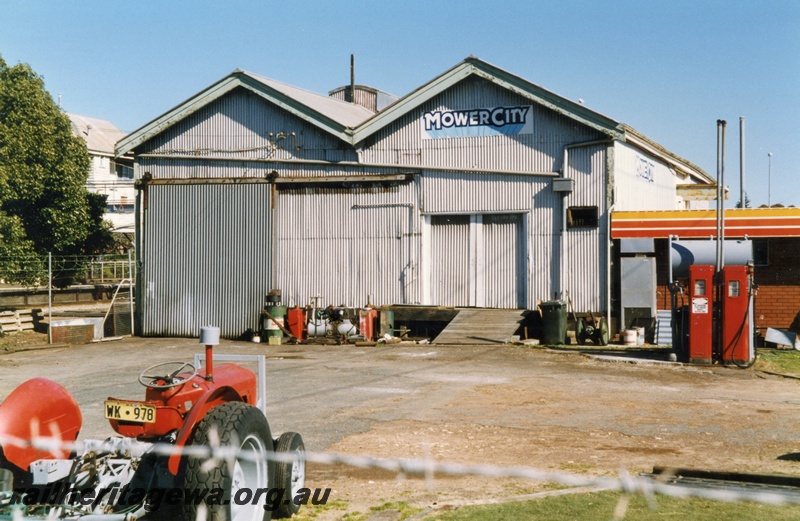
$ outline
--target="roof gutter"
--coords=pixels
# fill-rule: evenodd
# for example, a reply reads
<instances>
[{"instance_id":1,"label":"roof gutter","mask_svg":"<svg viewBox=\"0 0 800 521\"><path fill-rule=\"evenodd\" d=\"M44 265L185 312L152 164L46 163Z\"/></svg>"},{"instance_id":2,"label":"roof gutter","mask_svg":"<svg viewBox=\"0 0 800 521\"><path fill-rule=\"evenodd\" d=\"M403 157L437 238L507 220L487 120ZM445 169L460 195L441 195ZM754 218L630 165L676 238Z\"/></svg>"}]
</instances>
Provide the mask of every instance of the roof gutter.
<instances>
[{"instance_id":1,"label":"roof gutter","mask_svg":"<svg viewBox=\"0 0 800 521\"><path fill-rule=\"evenodd\" d=\"M429 166L412 168L407 165L372 163L362 163L351 161L339 161L284 159L269 158L271 159L256 158L195 156L175 154L144 153L136 157L144 159L170 159L208 161L241 162L268 164L282 164L305 165L356 168L367 168L401 170L406 171L413 170L420 171L437 171L484 174L515 175L537 177L558 177L560 172L539 172L493 169L483 169L448 167L439 167Z\"/></svg>"}]
</instances>

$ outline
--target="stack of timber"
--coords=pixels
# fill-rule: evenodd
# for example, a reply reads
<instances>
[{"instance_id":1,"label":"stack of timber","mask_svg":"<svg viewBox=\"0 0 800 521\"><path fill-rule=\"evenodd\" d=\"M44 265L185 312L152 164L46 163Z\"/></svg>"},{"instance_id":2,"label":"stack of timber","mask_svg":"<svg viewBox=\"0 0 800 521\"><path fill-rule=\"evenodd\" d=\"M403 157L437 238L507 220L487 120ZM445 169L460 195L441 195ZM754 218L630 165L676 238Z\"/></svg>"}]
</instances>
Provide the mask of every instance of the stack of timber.
<instances>
[{"instance_id":1,"label":"stack of timber","mask_svg":"<svg viewBox=\"0 0 800 521\"><path fill-rule=\"evenodd\" d=\"M5 334L34 329L33 309L23 309L21 310L12 310L0 312L0 329L4 335Z\"/></svg>"}]
</instances>

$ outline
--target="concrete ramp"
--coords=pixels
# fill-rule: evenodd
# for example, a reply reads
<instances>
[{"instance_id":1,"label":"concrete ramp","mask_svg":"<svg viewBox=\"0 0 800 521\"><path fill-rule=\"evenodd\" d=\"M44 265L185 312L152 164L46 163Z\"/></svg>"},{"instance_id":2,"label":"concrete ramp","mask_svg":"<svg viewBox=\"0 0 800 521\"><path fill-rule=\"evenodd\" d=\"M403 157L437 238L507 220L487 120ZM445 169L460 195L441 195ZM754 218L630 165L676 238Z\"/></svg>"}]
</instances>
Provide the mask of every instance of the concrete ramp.
<instances>
[{"instance_id":1,"label":"concrete ramp","mask_svg":"<svg viewBox=\"0 0 800 521\"><path fill-rule=\"evenodd\" d=\"M457 315L431 343L440 345L467 344L484 344L505 343L516 331L525 317L526 310L460 308Z\"/></svg>"}]
</instances>

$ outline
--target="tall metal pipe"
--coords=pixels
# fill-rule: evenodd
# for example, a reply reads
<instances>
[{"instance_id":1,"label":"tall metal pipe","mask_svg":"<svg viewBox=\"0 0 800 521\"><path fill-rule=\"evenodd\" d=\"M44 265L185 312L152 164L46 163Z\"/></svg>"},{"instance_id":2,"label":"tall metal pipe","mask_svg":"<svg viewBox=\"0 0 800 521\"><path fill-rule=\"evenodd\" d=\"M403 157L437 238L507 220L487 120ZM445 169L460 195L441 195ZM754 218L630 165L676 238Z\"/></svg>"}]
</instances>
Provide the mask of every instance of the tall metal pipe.
<instances>
[{"instance_id":1,"label":"tall metal pipe","mask_svg":"<svg viewBox=\"0 0 800 521\"><path fill-rule=\"evenodd\" d=\"M724 192L725 190L725 150L726 128L726 121L722 119L721 159L720 157L720 181L721 189L720 211L719 215L720 223L719 241L720 247L719 271L724 267L725 224Z\"/></svg>"},{"instance_id":2,"label":"tall metal pipe","mask_svg":"<svg viewBox=\"0 0 800 521\"><path fill-rule=\"evenodd\" d=\"M745 128L744 117L739 117L740 127L740 158L739 156L740 164L740 200L741 208L746 208L745 199L746 196L745 185Z\"/></svg>"},{"instance_id":3,"label":"tall metal pipe","mask_svg":"<svg viewBox=\"0 0 800 521\"><path fill-rule=\"evenodd\" d=\"M722 204L722 177L721 172L722 156L721 152L722 148L722 120L718 118L717 123L717 214L716 245L716 264L715 262L716 271L720 271L720 244L719 240L720 232L720 216L722 213L721 202Z\"/></svg>"}]
</instances>

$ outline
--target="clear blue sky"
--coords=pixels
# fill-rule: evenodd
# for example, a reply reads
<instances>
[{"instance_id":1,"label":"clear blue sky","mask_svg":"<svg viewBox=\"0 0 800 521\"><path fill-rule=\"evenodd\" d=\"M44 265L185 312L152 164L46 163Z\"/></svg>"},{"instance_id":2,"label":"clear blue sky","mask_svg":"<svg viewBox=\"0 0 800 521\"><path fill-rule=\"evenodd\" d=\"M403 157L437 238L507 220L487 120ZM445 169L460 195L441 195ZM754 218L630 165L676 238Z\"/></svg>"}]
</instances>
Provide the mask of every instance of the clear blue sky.
<instances>
[{"instance_id":1,"label":"clear blue sky","mask_svg":"<svg viewBox=\"0 0 800 521\"><path fill-rule=\"evenodd\" d=\"M572 100L582 99L588 107L635 128L716 176L716 119L727 119L726 185L732 189L728 207L739 199L739 116L746 117L746 188L754 207L767 202L768 155L771 151L771 203L800 205L800 0L538 1L415 0L395 1L218 1L0 0L0 53L9 65L25 62L41 75L54 98L60 93L64 110L109 120L124 131L134 130L238 68L323 94L349 82L349 55L356 54L356 81L402 96L472 54Z\"/></svg>"}]
</instances>

